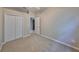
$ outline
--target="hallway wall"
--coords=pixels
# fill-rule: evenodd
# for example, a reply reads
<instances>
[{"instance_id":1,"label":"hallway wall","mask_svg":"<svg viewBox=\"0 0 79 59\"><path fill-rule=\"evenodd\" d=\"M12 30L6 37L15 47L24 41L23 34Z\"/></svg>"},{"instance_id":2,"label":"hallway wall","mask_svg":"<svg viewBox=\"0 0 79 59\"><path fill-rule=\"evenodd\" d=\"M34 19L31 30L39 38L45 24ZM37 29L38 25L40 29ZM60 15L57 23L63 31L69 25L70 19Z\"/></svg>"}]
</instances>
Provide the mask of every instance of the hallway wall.
<instances>
[{"instance_id":1,"label":"hallway wall","mask_svg":"<svg viewBox=\"0 0 79 59\"><path fill-rule=\"evenodd\" d=\"M40 17L41 21L41 34L51 37L62 42L64 42L71 45L78 47L79 47L79 8L58 8L60 7L57 8L53 7L55 8L50 8L50 7L42 13L37 15L41 16Z\"/></svg>"}]
</instances>

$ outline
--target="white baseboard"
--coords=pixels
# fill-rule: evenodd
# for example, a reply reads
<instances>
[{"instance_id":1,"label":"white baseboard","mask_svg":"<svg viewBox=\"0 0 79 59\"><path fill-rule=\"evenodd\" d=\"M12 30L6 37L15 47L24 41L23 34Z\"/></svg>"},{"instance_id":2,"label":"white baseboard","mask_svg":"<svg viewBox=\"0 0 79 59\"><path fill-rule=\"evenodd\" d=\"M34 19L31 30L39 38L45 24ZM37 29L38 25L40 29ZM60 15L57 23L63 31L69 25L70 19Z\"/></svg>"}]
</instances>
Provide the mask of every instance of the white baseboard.
<instances>
[{"instance_id":1,"label":"white baseboard","mask_svg":"<svg viewBox=\"0 0 79 59\"><path fill-rule=\"evenodd\" d=\"M41 36L54 41L58 43L62 44L69 47L79 51L79 48L68 44L60 41L52 38L53 37L49 37L47 36L42 34L38 34L38 35L42 35Z\"/></svg>"},{"instance_id":2,"label":"white baseboard","mask_svg":"<svg viewBox=\"0 0 79 59\"><path fill-rule=\"evenodd\" d=\"M22 38L22 36L17 36L16 39Z\"/></svg>"},{"instance_id":3,"label":"white baseboard","mask_svg":"<svg viewBox=\"0 0 79 59\"><path fill-rule=\"evenodd\" d=\"M23 36L23 37L27 37L31 35L31 33L29 34Z\"/></svg>"}]
</instances>

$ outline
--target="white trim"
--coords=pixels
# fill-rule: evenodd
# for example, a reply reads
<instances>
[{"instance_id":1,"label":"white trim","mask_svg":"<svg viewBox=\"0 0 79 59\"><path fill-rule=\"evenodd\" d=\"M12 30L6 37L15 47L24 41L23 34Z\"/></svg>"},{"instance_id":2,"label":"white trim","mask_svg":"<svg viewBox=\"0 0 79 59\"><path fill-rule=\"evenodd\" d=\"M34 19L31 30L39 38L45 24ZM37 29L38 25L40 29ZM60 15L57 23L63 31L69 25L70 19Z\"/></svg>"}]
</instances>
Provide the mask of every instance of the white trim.
<instances>
[{"instance_id":1,"label":"white trim","mask_svg":"<svg viewBox=\"0 0 79 59\"><path fill-rule=\"evenodd\" d=\"M18 39L23 37L23 35L22 36L18 36L14 39Z\"/></svg>"},{"instance_id":2,"label":"white trim","mask_svg":"<svg viewBox=\"0 0 79 59\"><path fill-rule=\"evenodd\" d=\"M77 50L79 51L79 48L68 44L64 42L62 42L51 37L45 36L47 35L39 34L37 35L41 35L41 36L54 41L56 42L64 45Z\"/></svg>"},{"instance_id":3,"label":"white trim","mask_svg":"<svg viewBox=\"0 0 79 59\"><path fill-rule=\"evenodd\" d=\"M22 37L27 37L31 35L31 33L29 34L27 34Z\"/></svg>"}]
</instances>

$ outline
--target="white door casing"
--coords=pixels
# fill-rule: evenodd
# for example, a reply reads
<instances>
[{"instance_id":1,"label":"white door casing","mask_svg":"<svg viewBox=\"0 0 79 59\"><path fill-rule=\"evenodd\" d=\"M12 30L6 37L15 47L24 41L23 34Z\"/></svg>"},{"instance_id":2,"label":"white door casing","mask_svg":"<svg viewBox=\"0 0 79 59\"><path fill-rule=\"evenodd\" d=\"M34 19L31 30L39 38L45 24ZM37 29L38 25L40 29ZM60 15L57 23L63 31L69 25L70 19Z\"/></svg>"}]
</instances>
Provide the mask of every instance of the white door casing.
<instances>
[{"instance_id":1,"label":"white door casing","mask_svg":"<svg viewBox=\"0 0 79 59\"><path fill-rule=\"evenodd\" d=\"M35 17L35 33L40 34L40 17Z\"/></svg>"}]
</instances>

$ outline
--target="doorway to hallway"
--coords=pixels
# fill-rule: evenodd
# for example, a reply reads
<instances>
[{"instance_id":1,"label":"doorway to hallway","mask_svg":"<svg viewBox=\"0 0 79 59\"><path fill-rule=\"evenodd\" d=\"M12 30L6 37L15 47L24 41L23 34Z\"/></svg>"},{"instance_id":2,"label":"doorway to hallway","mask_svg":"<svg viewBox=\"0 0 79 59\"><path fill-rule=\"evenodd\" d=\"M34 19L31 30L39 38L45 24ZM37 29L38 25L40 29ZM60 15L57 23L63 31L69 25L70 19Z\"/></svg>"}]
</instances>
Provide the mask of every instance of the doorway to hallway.
<instances>
[{"instance_id":1,"label":"doorway to hallway","mask_svg":"<svg viewBox=\"0 0 79 59\"><path fill-rule=\"evenodd\" d=\"M30 19L30 26L31 32L35 31L35 20L32 16Z\"/></svg>"},{"instance_id":2,"label":"doorway to hallway","mask_svg":"<svg viewBox=\"0 0 79 59\"><path fill-rule=\"evenodd\" d=\"M34 32L38 34L40 34L40 18L38 17L30 17L30 31L31 33Z\"/></svg>"}]
</instances>

